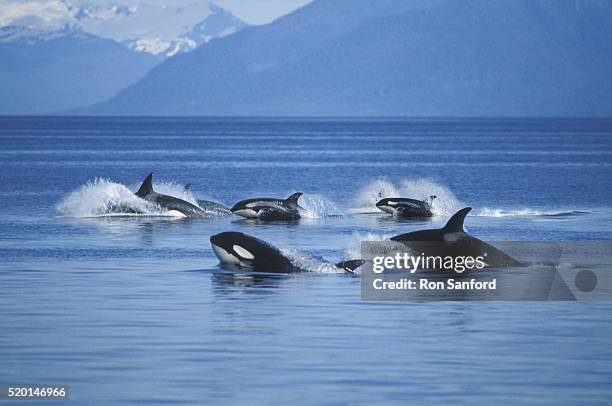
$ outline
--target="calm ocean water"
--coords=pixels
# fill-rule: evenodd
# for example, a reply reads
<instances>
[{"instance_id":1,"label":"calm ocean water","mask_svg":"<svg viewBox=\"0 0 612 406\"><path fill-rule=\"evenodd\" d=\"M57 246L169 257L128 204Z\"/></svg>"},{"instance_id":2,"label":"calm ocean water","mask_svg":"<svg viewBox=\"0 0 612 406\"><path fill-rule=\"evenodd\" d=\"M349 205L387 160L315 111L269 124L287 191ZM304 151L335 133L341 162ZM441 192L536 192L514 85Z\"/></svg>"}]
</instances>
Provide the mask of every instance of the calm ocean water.
<instances>
[{"instance_id":1,"label":"calm ocean water","mask_svg":"<svg viewBox=\"0 0 612 406\"><path fill-rule=\"evenodd\" d=\"M612 402L612 304L605 302L549 303L361 302L359 277L311 272L277 277L259 277L222 271L208 241L210 235L227 230L243 231L288 249L303 251L334 261L358 255L359 240L378 239L408 231L441 226L455 209L469 205L475 209L465 225L473 235L490 240L612 240L612 120L254 120L62 118L1 118L0 126L0 383L70 383L72 399L86 404L139 404L165 401L180 404L344 403L417 402L481 404L608 403ZM161 191L183 193L182 184L191 183L193 196L231 204L246 197L283 196L303 190L303 203L313 215L297 224L255 224L233 217L187 220L151 216L107 217L109 204L128 199L149 172L155 171L155 184ZM425 221L394 221L371 207L378 194L439 195L435 218Z\"/></svg>"}]
</instances>

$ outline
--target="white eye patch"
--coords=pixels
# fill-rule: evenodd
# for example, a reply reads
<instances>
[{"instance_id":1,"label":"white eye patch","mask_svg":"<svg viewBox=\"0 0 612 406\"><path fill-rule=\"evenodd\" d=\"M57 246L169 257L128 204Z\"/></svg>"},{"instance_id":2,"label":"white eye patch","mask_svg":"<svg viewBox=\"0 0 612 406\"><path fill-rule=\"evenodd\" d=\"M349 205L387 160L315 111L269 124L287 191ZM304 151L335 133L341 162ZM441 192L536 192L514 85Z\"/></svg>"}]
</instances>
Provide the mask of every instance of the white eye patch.
<instances>
[{"instance_id":1,"label":"white eye patch","mask_svg":"<svg viewBox=\"0 0 612 406\"><path fill-rule=\"evenodd\" d=\"M394 206L398 204L397 202L393 201L389 201L387 204L390 206Z\"/></svg>"},{"instance_id":2,"label":"white eye patch","mask_svg":"<svg viewBox=\"0 0 612 406\"><path fill-rule=\"evenodd\" d=\"M235 252L243 258L246 259L254 259L254 258L253 254L244 248L238 245L233 245L232 249Z\"/></svg>"}]
</instances>

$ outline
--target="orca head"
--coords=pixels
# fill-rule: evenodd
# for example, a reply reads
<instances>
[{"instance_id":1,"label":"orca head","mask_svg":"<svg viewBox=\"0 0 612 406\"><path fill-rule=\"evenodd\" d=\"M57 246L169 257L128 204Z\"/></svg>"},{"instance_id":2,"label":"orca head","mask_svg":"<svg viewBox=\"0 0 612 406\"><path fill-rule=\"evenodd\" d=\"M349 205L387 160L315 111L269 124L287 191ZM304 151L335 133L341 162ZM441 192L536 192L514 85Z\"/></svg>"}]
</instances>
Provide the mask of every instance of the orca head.
<instances>
[{"instance_id":1,"label":"orca head","mask_svg":"<svg viewBox=\"0 0 612 406\"><path fill-rule=\"evenodd\" d=\"M251 267L259 248L263 242L253 237L251 237L239 232L223 232L210 237L210 241L214 252L222 264L231 265L242 267Z\"/></svg>"},{"instance_id":2,"label":"orca head","mask_svg":"<svg viewBox=\"0 0 612 406\"><path fill-rule=\"evenodd\" d=\"M231 207L230 211L234 214L250 219L259 219L267 216L283 218L284 217L290 217L303 208L298 204L298 200L302 195L301 191L293 194L286 199L266 198L255 198L243 200L238 202Z\"/></svg>"},{"instance_id":3,"label":"orca head","mask_svg":"<svg viewBox=\"0 0 612 406\"><path fill-rule=\"evenodd\" d=\"M237 215L247 218L258 218L259 212L257 206L257 202L252 199L248 199L240 201L235 204L230 208L230 212Z\"/></svg>"},{"instance_id":4,"label":"orca head","mask_svg":"<svg viewBox=\"0 0 612 406\"><path fill-rule=\"evenodd\" d=\"M378 208L382 211L388 213L393 214L398 206L399 202L398 203L397 199L391 198L383 198L376 203L376 207Z\"/></svg>"}]
</instances>

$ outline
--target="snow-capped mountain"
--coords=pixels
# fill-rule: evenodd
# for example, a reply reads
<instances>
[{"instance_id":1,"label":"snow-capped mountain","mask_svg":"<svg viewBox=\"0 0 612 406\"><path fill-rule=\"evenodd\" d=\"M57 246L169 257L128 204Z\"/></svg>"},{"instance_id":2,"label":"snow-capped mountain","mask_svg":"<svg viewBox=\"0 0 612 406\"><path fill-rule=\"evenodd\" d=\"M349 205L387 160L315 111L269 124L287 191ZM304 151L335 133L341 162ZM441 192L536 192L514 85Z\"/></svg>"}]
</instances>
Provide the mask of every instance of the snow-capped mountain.
<instances>
[{"instance_id":1,"label":"snow-capped mountain","mask_svg":"<svg viewBox=\"0 0 612 406\"><path fill-rule=\"evenodd\" d=\"M198 46L209 41L214 38L222 37L237 32L248 25L234 16L229 12L212 4L209 9L209 14L203 19L192 25L186 24L182 27L192 27L183 33L180 26L173 30L169 26L164 29L165 33L161 33L159 29L150 31L145 35L140 35L139 32L145 32L145 27L153 18L140 18L142 29L130 35L126 35L124 40L116 39L133 50L157 54L163 53L167 56L172 56L178 53L192 50ZM103 23L95 27L92 20L88 20L88 24L84 24L83 28L90 32L96 32L102 37L107 34L102 30L109 30ZM185 13L184 9L178 8L172 11L176 16ZM174 35L173 32L181 32ZM197 4L189 7L199 6ZM163 18L173 18L167 16Z\"/></svg>"},{"instance_id":2,"label":"snow-capped mountain","mask_svg":"<svg viewBox=\"0 0 612 406\"><path fill-rule=\"evenodd\" d=\"M210 1L200 1L184 6L161 6L133 0L119 0L106 2L87 0L8 0L0 3L0 26L22 26L36 31L51 32L69 27L75 28L102 38L111 39L124 45L133 50L170 56L180 52L188 51L209 40L231 34L247 26L247 24Z\"/></svg>"},{"instance_id":3,"label":"snow-capped mountain","mask_svg":"<svg viewBox=\"0 0 612 406\"><path fill-rule=\"evenodd\" d=\"M41 42L51 42L58 39L70 37L84 41L91 40L92 36L81 31L73 29L69 26L65 26L53 31L35 29L31 29L24 26L4 26L0 28L0 43L18 45L18 44L31 46Z\"/></svg>"}]
</instances>

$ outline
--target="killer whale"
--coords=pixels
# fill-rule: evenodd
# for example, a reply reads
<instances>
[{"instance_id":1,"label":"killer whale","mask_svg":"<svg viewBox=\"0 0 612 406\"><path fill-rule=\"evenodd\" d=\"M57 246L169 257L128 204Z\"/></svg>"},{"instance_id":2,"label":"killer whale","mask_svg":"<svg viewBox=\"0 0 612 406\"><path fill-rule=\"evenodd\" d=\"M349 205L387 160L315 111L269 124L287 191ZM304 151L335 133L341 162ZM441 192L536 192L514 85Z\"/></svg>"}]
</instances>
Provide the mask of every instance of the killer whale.
<instances>
[{"instance_id":1,"label":"killer whale","mask_svg":"<svg viewBox=\"0 0 612 406\"><path fill-rule=\"evenodd\" d=\"M298 199L304 194L301 192L297 192L285 199L267 198L253 198L240 201L229 210L233 213L249 219L274 220L291 220L301 218L300 211L302 208L298 203Z\"/></svg>"},{"instance_id":2,"label":"killer whale","mask_svg":"<svg viewBox=\"0 0 612 406\"><path fill-rule=\"evenodd\" d=\"M411 251L429 256L471 257L475 258L486 253L484 260L486 267L499 268L530 267L531 263L519 261L488 243L470 235L464 230L464 223L466 215L472 210L469 206L455 213L443 228L423 230L402 234L391 238L391 240L399 242L408 247ZM502 278L510 275L514 276L513 280L505 280L509 283L504 289L500 282L499 298L508 298L512 300L519 298L530 300L576 300L575 296L557 270L553 261L552 266L534 271L499 274Z\"/></svg>"},{"instance_id":3,"label":"killer whale","mask_svg":"<svg viewBox=\"0 0 612 406\"><path fill-rule=\"evenodd\" d=\"M143 199L158 205L166 210L170 213L183 217L204 217L209 214L201 208L184 200L171 196L158 193L153 190L152 180L153 172L151 172L145 179L135 195Z\"/></svg>"},{"instance_id":4,"label":"killer whale","mask_svg":"<svg viewBox=\"0 0 612 406\"><path fill-rule=\"evenodd\" d=\"M306 271L290 261L279 249L264 241L255 237L239 232L223 232L210 237L211 245L215 254L223 265L242 268L247 268L257 272L278 273L288 273ZM353 273L355 269L362 265L366 261L360 260L348 260L334 265L338 268L342 269L349 273Z\"/></svg>"},{"instance_id":5,"label":"killer whale","mask_svg":"<svg viewBox=\"0 0 612 406\"><path fill-rule=\"evenodd\" d=\"M454 257L467 256L477 257L486 254L485 262L488 267L517 267L525 265L500 250L485 242L468 234L464 229L464 223L466 215L471 211L471 207L466 207L455 213L448 221L445 226L439 229L429 229L416 231L398 235L391 238L392 241L400 242L415 252L422 253L428 256Z\"/></svg>"},{"instance_id":6,"label":"killer whale","mask_svg":"<svg viewBox=\"0 0 612 406\"><path fill-rule=\"evenodd\" d=\"M376 207L382 211L393 215L400 218L408 218L429 217L433 217L432 206L433 200L436 199L436 195L431 195L428 199L424 201L408 198L383 198L376 203Z\"/></svg>"}]
</instances>

